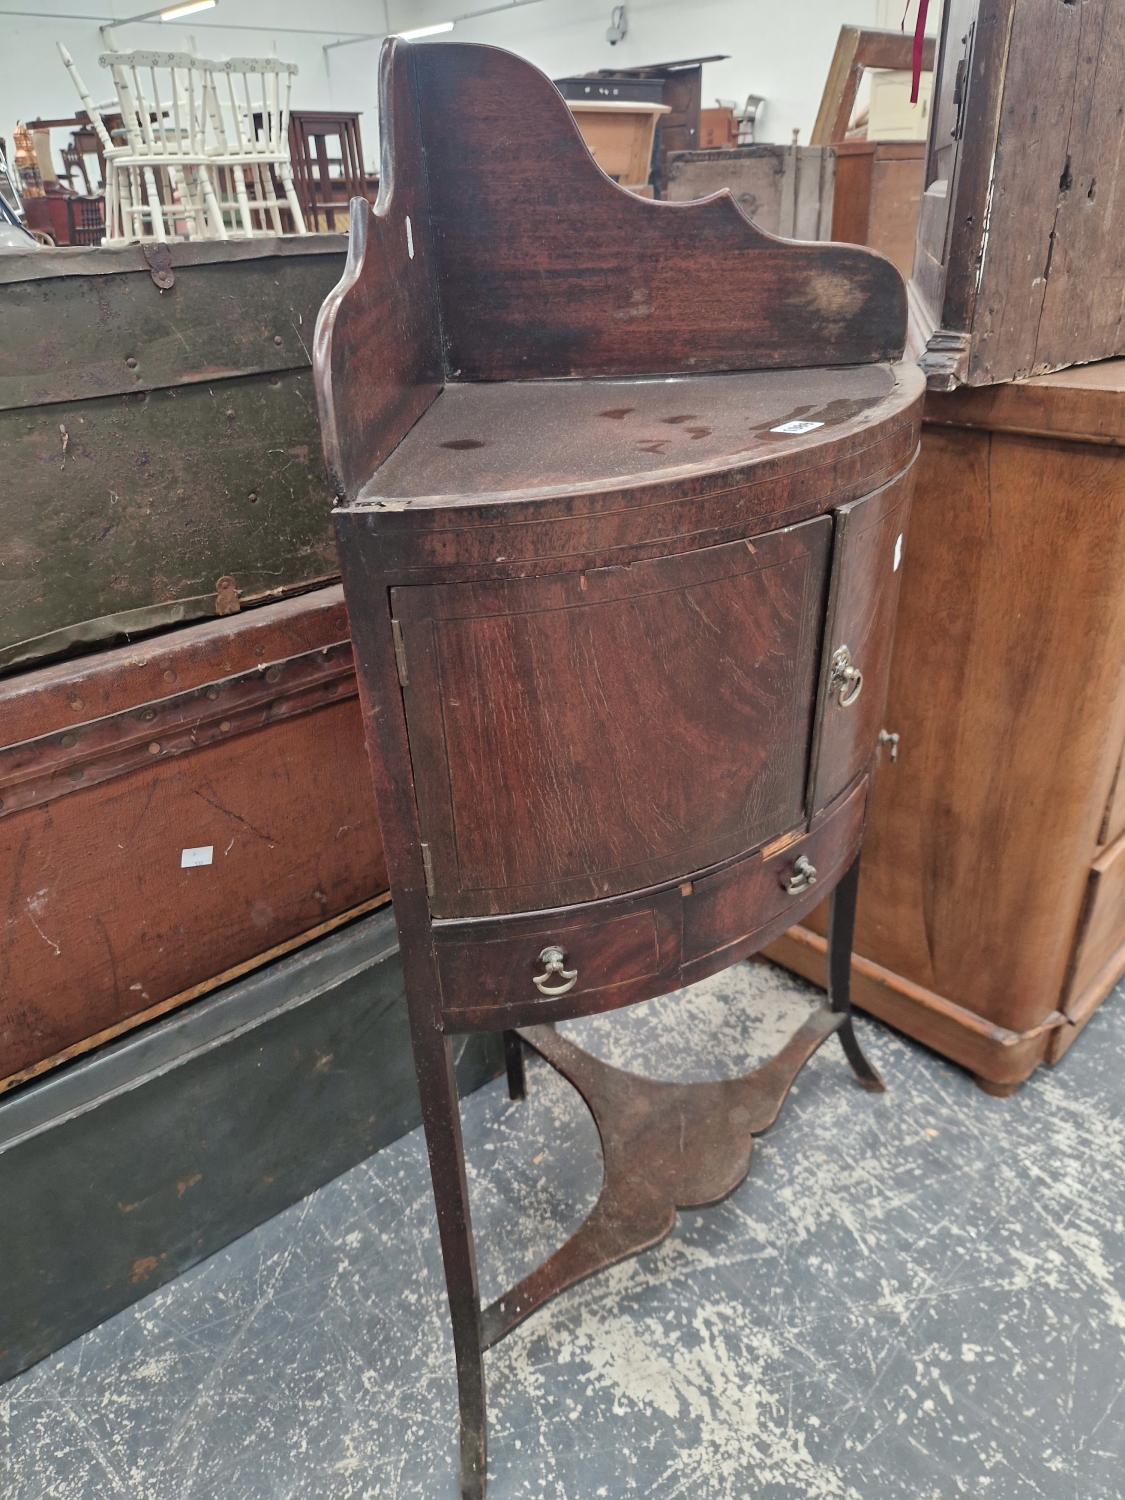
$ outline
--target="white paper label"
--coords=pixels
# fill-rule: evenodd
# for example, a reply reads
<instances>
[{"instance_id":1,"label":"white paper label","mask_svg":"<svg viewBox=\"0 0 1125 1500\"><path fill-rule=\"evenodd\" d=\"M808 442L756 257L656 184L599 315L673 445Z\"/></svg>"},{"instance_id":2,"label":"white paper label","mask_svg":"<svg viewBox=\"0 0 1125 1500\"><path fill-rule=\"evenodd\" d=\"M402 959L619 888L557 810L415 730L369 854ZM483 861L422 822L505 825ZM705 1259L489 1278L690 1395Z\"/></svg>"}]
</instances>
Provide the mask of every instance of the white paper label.
<instances>
[{"instance_id":1,"label":"white paper label","mask_svg":"<svg viewBox=\"0 0 1125 1500\"><path fill-rule=\"evenodd\" d=\"M181 869L187 868L212 865L213 859L213 846L208 845L183 849L181 853Z\"/></svg>"},{"instance_id":2,"label":"white paper label","mask_svg":"<svg viewBox=\"0 0 1125 1500\"><path fill-rule=\"evenodd\" d=\"M772 428L771 432L787 434L802 434L823 426L822 421L793 420Z\"/></svg>"},{"instance_id":3,"label":"white paper label","mask_svg":"<svg viewBox=\"0 0 1125 1500\"><path fill-rule=\"evenodd\" d=\"M903 550L903 534L899 533L895 543L893 571L897 571L901 562Z\"/></svg>"}]
</instances>

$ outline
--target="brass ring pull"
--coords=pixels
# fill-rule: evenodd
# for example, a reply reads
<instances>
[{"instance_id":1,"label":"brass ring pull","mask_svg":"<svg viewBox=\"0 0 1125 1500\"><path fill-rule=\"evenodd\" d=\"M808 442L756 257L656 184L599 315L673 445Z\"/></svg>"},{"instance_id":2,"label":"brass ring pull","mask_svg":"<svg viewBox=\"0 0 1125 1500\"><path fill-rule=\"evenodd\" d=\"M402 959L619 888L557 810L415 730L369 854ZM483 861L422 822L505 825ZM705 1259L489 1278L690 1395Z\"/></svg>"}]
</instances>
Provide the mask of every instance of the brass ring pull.
<instances>
[{"instance_id":1,"label":"brass ring pull","mask_svg":"<svg viewBox=\"0 0 1125 1500\"><path fill-rule=\"evenodd\" d=\"M838 704L845 709L852 706L859 697L863 683L863 673L852 664L850 649L845 645L841 645L834 653L831 659L830 676L830 691L836 691Z\"/></svg>"},{"instance_id":2,"label":"brass ring pull","mask_svg":"<svg viewBox=\"0 0 1125 1500\"><path fill-rule=\"evenodd\" d=\"M795 895L801 893L816 884L817 878L817 872L807 856L801 855L795 861L792 874L785 885L786 894Z\"/></svg>"},{"instance_id":3,"label":"brass ring pull","mask_svg":"<svg viewBox=\"0 0 1125 1500\"><path fill-rule=\"evenodd\" d=\"M541 951L538 961L545 966L546 972L541 975L532 975L533 982L542 994L548 996L560 996L570 991L576 983L579 971L564 969L565 952L556 946L548 946ZM561 984L552 986L547 982L556 974L565 982Z\"/></svg>"}]
</instances>

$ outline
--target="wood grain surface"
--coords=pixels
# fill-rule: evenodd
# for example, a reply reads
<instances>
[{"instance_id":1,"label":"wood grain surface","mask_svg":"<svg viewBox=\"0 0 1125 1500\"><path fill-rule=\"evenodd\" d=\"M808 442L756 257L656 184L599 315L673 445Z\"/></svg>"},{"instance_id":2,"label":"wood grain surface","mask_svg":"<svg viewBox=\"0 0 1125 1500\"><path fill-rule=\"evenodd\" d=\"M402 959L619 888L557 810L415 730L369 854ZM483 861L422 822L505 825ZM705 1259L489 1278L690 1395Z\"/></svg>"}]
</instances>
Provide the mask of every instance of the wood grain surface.
<instances>
[{"instance_id":1,"label":"wood grain surface","mask_svg":"<svg viewBox=\"0 0 1125 1500\"><path fill-rule=\"evenodd\" d=\"M1125 965L1125 925L1115 894L1119 844L1102 847L1125 731L1125 598L1119 584L1125 556L1125 466L1117 444L1124 411L1118 364L1039 378L1023 386L928 395L884 724L901 735L897 765L883 761L865 842L855 951L883 971L1015 1035L1028 1036L1060 1007L1087 1019ZM920 1031L907 1002L891 998L892 984L865 991L877 1013L946 1051L984 1078L1007 1085L1024 1077L1048 1054L1066 1049L1043 1033L1015 1053L955 1018L945 1017L940 1040ZM1059 429L1090 433L1090 441L1061 441ZM819 911L805 925L823 932L826 913Z\"/></svg>"},{"instance_id":2,"label":"wood grain surface","mask_svg":"<svg viewBox=\"0 0 1125 1500\"><path fill-rule=\"evenodd\" d=\"M1125 14L1115 0L1086 0L1081 4L1030 3L1026 0L955 0L943 22L943 46L913 282L936 330L923 363L936 389L1020 379L1075 363L1105 359L1125 350L1120 287L1125 267L1122 233L1121 93L1125 74Z\"/></svg>"},{"instance_id":3,"label":"wood grain surface","mask_svg":"<svg viewBox=\"0 0 1125 1500\"><path fill-rule=\"evenodd\" d=\"M527 582L393 590L392 607L400 624L407 676L405 698L422 831L433 861L432 911L436 917L482 915L592 900L688 874L755 847L801 819L831 522L822 518L788 530L669 558Z\"/></svg>"},{"instance_id":4,"label":"wood grain surface","mask_svg":"<svg viewBox=\"0 0 1125 1500\"><path fill-rule=\"evenodd\" d=\"M7 918L0 946L0 1078L22 1071L195 987L381 894L387 881L356 699L320 688L299 718L286 716L286 662L296 646L320 654L347 647L347 623L338 589L326 599L297 600L25 676L0 684L0 734L46 753L45 774L58 774L66 789L20 804L25 781L0 790L0 834L0 889ZM249 671L277 705L243 734L234 734L236 713L214 720L215 740L169 754L160 707L196 693L201 719L221 708L232 672ZM211 863L181 869L182 850L209 847ZM19 779L27 755L7 750L4 761ZM113 751L118 742L135 742L136 755ZM85 775L100 755L105 775Z\"/></svg>"},{"instance_id":5,"label":"wood grain surface","mask_svg":"<svg viewBox=\"0 0 1125 1500\"><path fill-rule=\"evenodd\" d=\"M342 279L323 304L316 324L314 352L322 440L330 481L338 497L350 496L402 438L437 393L445 371L426 193L426 172L418 126L416 92L411 57L398 44L383 47L379 61L381 161L379 198L374 208L364 199L352 199L347 265ZM339 389L347 389L347 400L338 399Z\"/></svg>"},{"instance_id":6,"label":"wood grain surface","mask_svg":"<svg viewBox=\"0 0 1125 1500\"><path fill-rule=\"evenodd\" d=\"M856 951L1014 1031L1038 1023L1060 1000L1089 868L1125 730L1120 641L1125 637L1125 598L1119 584L1125 536L1122 466L1115 453L999 434L927 429L920 460L887 710L888 727L903 733L898 764L882 776L869 827L856 937Z\"/></svg>"},{"instance_id":7,"label":"wood grain surface","mask_svg":"<svg viewBox=\"0 0 1125 1500\"><path fill-rule=\"evenodd\" d=\"M645 202L612 183L593 162L563 100L549 80L510 54L486 48L438 43L416 48L419 102L450 369L469 379L849 364L898 359L905 300L897 273L878 256L849 248L780 243L754 228L727 195L692 205Z\"/></svg>"},{"instance_id":8,"label":"wood grain surface","mask_svg":"<svg viewBox=\"0 0 1125 1500\"><path fill-rule=\"evenodd\" d=\"M380 58L385 124L380 196L374 212L356 199L347 271L321 311L314 352L326 459L336 493L351 498L428 406L442 379L462 381L853 365L899 359L905 336L905 289L895 269L878 255L851 247L781 243L753 227L727 193L697 204L650 203L618 187L597 167L555 85L519 59L492 48L391 41Z\"/></svg>"}]
</instances>

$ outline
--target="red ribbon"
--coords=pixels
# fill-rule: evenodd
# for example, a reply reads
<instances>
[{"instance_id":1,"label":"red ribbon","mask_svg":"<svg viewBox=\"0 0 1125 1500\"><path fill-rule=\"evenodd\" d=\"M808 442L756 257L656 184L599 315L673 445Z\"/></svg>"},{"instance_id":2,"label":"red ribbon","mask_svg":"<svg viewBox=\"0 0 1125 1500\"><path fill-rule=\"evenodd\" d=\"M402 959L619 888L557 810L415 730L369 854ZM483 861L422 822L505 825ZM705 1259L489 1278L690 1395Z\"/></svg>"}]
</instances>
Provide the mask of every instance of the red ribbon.
<instances>
[{"instance_id":1,"label":"red ribbon","mask_svg":"<svg viewBox=\"0 0 1125 1500\"><path fill-rule=\"evenodd\" d=\"M918 100L928 6L929 0L919 0L916 24L913 42L912 65L912 81L910 102L915 105Z\"/></svg>"}]
</instances>

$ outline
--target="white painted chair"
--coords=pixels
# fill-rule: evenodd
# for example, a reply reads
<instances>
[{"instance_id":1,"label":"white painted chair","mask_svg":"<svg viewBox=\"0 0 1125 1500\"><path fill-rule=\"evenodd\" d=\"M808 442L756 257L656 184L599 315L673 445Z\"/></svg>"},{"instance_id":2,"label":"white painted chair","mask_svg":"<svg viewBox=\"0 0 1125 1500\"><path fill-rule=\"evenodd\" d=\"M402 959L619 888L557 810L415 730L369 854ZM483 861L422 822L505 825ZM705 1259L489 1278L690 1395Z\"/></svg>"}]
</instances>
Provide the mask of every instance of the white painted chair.
<instances>
[{"instance_id":1,"label":"white painted chair","mask_svg":"<svg viewBox=\"0 0 1125 1500\"><path fill-rule=\"evenodd\" d=\"M240 57L212 64L209 76L216 142L212 160L221 201L234 218L234 207L246 233L281 233L280 205L274 191L274 176L280 182L296 233L305 234L306 228L293 184L288 135L291 83L298 66L275 59ZM247 185L254 187L254 199L249 198Z\"/></svg>"},{"instance_id":2,"label":"white painted chair","mask_svg":"<svg viewBox=\"0 0 1125 1500\"><path fill-rule=\"evenodd\" d=\"M292 181L288 143L289 96L296 65L273 59L240 58L218 63L188 53L141 51L103 54L98 61L111 71L124 124L125 143L112 142L65 48L59 50L106 150L107 242L246 237L282 234L281 205L274 184L280 182L296 234L307 233Z\"/></svg>"}]
</instances>

